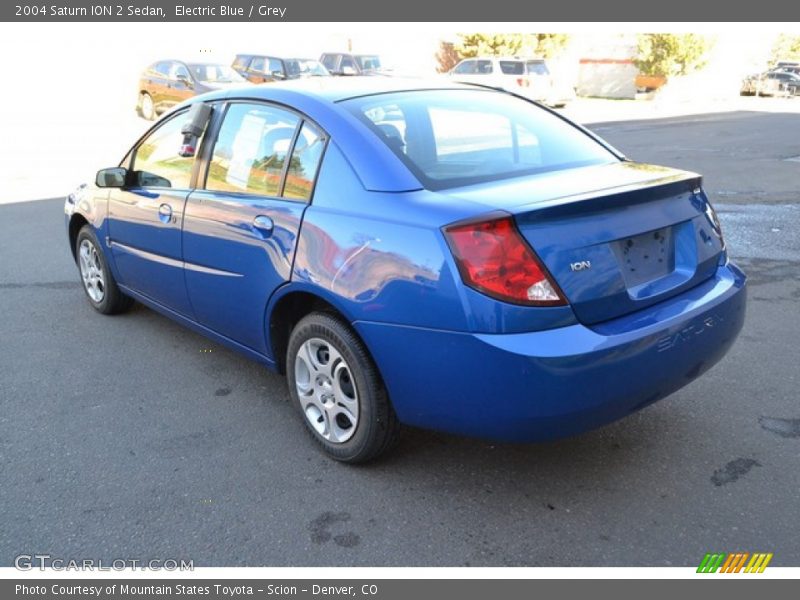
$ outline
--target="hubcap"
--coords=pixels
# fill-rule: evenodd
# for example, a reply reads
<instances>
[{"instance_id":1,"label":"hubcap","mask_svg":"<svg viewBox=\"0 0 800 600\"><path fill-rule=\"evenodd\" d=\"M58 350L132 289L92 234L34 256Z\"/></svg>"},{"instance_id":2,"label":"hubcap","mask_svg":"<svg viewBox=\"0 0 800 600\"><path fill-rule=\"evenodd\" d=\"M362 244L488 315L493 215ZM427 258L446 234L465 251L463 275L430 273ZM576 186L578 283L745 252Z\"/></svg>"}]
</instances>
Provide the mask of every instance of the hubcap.
<instances>
[{"instance_id":1,"label":"hubcap","mask_svg":"<svg viewBox=\"0 0 800 600\"><path fill-rule=\"evenodd\" d=\"M327 342L319 338L312 338L303 343L297 353L295 360L295 384L304 414L316 432L326 440L335 443L344 443L352 437L358 424L359 412L358 396L351 370L339 351Z\"/></svg>"},{"instance_id":2,"label":"hubcap","mask_svg":"<svg viewBox=\"0 0 800 600\"><path fill-rule=\"evenodd\" d=\"M84 239L79 246L79 259L80 271L84 287L88 295L94 303L101 303L105 294L105 284L104 277L99 255L97 250L93 243L88 239Z\"/></svg>"}]
</instances>

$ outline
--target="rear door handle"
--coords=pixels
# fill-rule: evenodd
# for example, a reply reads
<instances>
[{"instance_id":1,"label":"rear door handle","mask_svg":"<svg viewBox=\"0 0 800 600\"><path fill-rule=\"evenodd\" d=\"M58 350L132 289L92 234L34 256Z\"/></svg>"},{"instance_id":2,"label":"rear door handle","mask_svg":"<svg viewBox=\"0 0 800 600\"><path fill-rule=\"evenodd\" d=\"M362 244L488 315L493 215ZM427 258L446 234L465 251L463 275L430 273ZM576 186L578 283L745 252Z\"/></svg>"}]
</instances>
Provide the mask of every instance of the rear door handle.
<instances>
[{"instance_id":1,"label":"rear door handle","mask_svg":"<svg viewBox=\"0 0 800 600\"><path fill-rule=\"evenodd\" d=\"M265 237L269 237L272 233L274 228L274 224L273 220L269 217L264 215L257 215L253 220L252 225L253 229L257 231L261 236Z\"/></svg>"}]
</instances>

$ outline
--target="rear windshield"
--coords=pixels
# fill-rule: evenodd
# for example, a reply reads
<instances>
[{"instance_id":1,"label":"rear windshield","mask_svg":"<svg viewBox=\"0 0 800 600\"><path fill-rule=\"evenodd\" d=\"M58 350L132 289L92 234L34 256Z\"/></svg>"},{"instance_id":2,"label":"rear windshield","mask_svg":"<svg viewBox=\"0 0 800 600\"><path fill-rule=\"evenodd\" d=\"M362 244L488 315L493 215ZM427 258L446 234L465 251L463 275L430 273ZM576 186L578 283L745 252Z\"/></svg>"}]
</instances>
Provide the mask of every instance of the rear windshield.
<instances>
[{"instance_id":1,"label":"rear windshield","mask_svg":"<svg viewBox=\"0 0 800 600\"><path fill-rule=\"evenodd\" d=\"M428 189L442 189L524 175L619 161L611 151L579 129L546 110L524 100L498 92L479 90L427 90L384 94L351 99L341 102L393 151Z\"/></svg>"},{"instance_id":2,"label":"rear windshield","mask_svg":"<svg viewBox=\"0 0 800 600\"><path fill-rule=\"evenodd\" d=\"M525 72L525 64L520 61L499 61L499 63L502 73L508 75L523 75Z\"/></svg>"}]
</instances>

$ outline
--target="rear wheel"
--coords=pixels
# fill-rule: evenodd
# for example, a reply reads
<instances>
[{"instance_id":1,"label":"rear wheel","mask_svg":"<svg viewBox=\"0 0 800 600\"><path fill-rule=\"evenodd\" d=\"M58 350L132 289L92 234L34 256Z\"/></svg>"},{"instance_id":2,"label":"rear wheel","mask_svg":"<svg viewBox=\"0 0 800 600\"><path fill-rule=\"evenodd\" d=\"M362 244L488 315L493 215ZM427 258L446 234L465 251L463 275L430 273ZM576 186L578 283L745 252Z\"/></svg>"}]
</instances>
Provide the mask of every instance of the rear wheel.
<instances>
[{"instance_id":1,"label":"rear wheel","mask_svg":"<svg viewBox=\"0 0 800 600\"><path fill-rule=\"evenodd\" d=\"M295 327L290 337L287 354L287 378L291 394L311 435L330 457L346 463L361 463L373 459L391 448L398 439L400 426L378 372L362 343L347 325L337 317L326 313L312 313L301 320Z\"/></svg>"},{"instance_id":2,"label":"rear wheel","mask_svg":"<svg viewBox=\"0 0 800 600\"><path fill-rule=\"evenodd\" d=\"M140 116L149 121L155 120L156 116L155 106L152 98L149 93L143 91L140 95L138 104Z\"/></svg>"},{"instance_id":3,"label":"rear wheel","mask_svg":"<svg viewBox=\"0 0 800 600\"><path fill-rule=\"evenodd\" d=\"M87 224L82 227L78 234L76 242L76 257L84 290L91 305L99 312L106 314L114 314L126 311L134 301L120 291L107 264L93 229Z\"/></svg>"}]
</instances>

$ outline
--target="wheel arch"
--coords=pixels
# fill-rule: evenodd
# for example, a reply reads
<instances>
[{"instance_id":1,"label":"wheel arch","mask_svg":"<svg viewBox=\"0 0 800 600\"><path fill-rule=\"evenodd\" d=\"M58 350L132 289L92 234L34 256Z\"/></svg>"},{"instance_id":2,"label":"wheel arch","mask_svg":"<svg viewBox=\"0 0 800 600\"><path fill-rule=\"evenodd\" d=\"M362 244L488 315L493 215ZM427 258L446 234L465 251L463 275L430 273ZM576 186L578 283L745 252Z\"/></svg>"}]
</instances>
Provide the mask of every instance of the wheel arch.
<instances>
[{"instance_id":1,"label":"wheel arch","mask_svg":"<svg viewBox=\"0 0 800 600\"><path fill-rule=\"evenodd\" d=\"M70 249L74 260L77 261L76 250L76 246L78 234L82 227L90 223L83 214L76 212L71 216L68 227L68 233L70 245Z\"/></svg>"},{"instance_id":2,"label":"wheel arch","mask_svg":"<svg viewBox=\"0 0 800 600\"><path fill-rule=\"evenodd\" d=\"M352 327L353 320L335 299L326 294L320 294L318 290L303 286L287 285L274 294L267 308L266 323L267 349L271 352L277 369L281 374L285 374L286 370L285 357L291 332L295 325L304 317L312 312L325 312L337 316L350 326L354 333L369 352L369 348L365 342Z\"/></svg>"}]
</instances>

